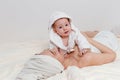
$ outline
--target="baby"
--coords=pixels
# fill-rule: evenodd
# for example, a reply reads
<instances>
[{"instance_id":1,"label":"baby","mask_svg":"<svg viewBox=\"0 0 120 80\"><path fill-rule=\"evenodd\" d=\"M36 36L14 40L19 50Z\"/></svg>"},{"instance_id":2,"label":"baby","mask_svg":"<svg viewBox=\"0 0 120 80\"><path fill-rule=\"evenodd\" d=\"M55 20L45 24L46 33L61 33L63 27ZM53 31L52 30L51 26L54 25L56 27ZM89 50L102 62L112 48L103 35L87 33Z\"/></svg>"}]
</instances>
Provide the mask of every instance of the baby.
<instances>
[{"instance_id":1,"label":"baby","mask_svg":"<svg viewBox=\"0 0 120 80\"><path fill-rule=\"evenodd\" d=\"M58 48L64 52L64 54L73 52L74 50L74 46L77 45L79 49L80 53L79 55L81 56L82 55L85 53L88 53L86 52L90 51L90 45L86 38L80 33L79 29L76 28L72 23L72 21L70 17L66 14L62 12L55 12L50 18L49 26L48 30L49 29L50 45L50 49L57 47Z\"/></svg>"}]
</instances>

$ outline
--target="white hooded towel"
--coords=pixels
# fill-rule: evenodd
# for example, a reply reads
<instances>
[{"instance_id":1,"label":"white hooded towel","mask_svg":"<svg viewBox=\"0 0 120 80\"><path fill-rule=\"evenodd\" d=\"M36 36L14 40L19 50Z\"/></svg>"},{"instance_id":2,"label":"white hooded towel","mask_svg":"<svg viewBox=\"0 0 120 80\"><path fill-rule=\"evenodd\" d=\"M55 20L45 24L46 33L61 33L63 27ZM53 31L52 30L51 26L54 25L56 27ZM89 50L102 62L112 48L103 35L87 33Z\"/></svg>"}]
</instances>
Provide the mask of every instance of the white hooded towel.
<instances>
[{"instance_id":1,"label":"white hooded towel","mask_svg":"<svg viewBox=\"0 0 120 80\"><path fill-rule=\"evenodd\" d=\"M73 50L73 48L75 45L76 43L81 51L83 48L90 48L90 44L89 43L84 36L80 33L79 29L75 27L72 23L71 17L70 17L66 14L62 12L56 12L54 13L53 14L50 18L49 23L49 28L48 26L49 31L50 45L50 49L55 48L53 47L58 47L63 50L64 50L69 53L69 52ZM61 18L68 18L70 21L71 26L72 30L72 31L69 36L68 45L69 46L65 46L62 41L61 37L56 33L54 31L52 27L52 26L56 20L60 19Z\"/></svg>"}]
</instances>

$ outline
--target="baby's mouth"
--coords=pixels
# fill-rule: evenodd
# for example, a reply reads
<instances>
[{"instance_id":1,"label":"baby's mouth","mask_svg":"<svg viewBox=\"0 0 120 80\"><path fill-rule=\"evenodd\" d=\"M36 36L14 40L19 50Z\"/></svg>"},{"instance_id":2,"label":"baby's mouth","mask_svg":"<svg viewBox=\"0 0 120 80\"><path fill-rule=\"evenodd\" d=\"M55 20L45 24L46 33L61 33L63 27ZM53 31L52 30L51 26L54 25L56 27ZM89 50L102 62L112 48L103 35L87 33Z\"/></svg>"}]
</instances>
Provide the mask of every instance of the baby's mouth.
<instances>
[{"instance_id":1,"label":"baby's mouth","mask_svg":"<svg viewBox=\"0 0 120 80\"><path fill-rule=\"evenodd\" d=\"M66 34L70 31L66 31L64 33Z\"/></svg>"}]
</instances>

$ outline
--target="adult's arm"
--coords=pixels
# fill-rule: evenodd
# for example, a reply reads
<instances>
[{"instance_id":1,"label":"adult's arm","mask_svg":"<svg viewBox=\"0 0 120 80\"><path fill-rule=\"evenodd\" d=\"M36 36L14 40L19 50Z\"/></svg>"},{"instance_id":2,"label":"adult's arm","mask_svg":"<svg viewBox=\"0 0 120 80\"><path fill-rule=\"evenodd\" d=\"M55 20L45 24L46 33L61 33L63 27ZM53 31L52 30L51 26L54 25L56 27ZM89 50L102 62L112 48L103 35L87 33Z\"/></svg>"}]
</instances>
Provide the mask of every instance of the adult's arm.
<instances>
[{"instance_id":1,"label":"adult's arm","mask_svg":"<svg viewBox=\"0 0 120 80\"><path fill-rule=\"evenodd\" d=\"M96 41L91 38L87 38L87 39L90 43L101 51L101 53L97 53L91 52L94 53L90 55L91 57L91 64L94 65L98 65L108 63L114 61L116 57L116 53L111 49L104 45Z\"/></svg>"}]
</instances>

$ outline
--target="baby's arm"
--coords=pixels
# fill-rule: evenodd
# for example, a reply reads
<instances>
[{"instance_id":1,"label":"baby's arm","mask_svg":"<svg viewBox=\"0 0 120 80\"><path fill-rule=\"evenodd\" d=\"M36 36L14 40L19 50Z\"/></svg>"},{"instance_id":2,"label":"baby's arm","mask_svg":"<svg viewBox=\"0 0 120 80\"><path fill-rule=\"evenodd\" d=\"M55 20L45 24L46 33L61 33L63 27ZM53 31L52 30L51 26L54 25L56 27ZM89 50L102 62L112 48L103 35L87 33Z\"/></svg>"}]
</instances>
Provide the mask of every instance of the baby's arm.
<instances>
[{"instance_id":1,"label":"baby's arm","mask_svg":"<svg viewBox=\"0 0 120 80\"><path fill-rule=\"evenodd\" d=\"M76 42L79 48L80 54L79 55L81 56L86 53L91 51L90 46L90 44L87 40L85 36L84 37L81 33L77 35L77 39Z\"/></svg>"},{"instance_id":2,"label":"baby's arm","mask_svg":"<svg viewBox=\"0 0 120 80\"><path fill-rule=\"evenodd\" d=\"M79 49L79 56L81 56L92 51L91 50L90 48L84 48L80 51Z\"/></svg>"},{"instance_id":3,"label":"baby's arm","mask_svg":"<svg viewBox=\"0 0 120 80\"><path fill-rule=\"evenodd\" d=\"M49 41L49 49L58 48L52 41Z\"/></svg>"},{"instance_id":4,"label":"baby's arm","mask_svg":"<svg viewBox=\"0 0 120 80\"><path fill-rule=\"evenodd\" d=\"M87 53L91 51L90 48L83 48L81 52L83 53L81 54L83 54Z\"/></svg>"}]
</instances>

